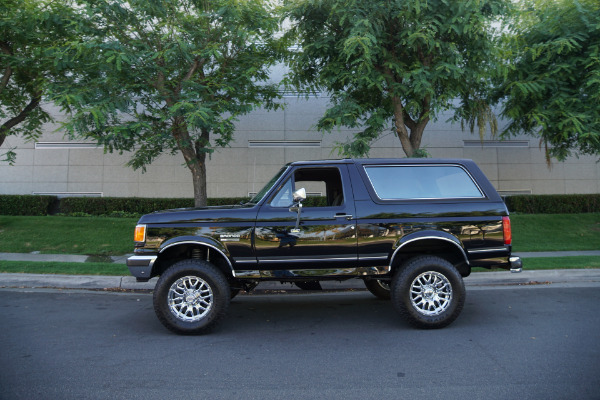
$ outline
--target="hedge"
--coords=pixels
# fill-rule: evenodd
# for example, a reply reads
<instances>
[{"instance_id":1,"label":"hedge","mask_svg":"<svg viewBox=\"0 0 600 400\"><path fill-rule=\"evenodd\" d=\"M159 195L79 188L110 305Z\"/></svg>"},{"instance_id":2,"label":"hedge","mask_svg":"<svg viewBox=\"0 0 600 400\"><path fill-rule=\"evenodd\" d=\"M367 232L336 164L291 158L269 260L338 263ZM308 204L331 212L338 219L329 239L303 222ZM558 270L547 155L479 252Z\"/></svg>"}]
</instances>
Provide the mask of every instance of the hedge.
<instances>
[{"instance_id":1,"label":"hedge","mask_svg":"<svg viewBox=\"0 0 600 400\"><path fill-rule=\"evenodd\" d=\"M93 215L109 215L120 212L128 214L144 214L159 210L178 208L194 207L194 200L186 198L121 198L99 197L95 198L74 197L60 199L60 213L65 214L78 214L83 213ZM248 197L229 197L225 198L210 198L207 200L208 206L230 205L244 203L251 199ZM325 197L310 197L305 201L305 205L310 206L324 205L326 201Z\"/></svg>"},{"instance_id":2,"label":"hedge","mask_svg":"<svg viewBox=\"0 0 600 400\"><path fill-rule=\"evenodd\" d=\"M193 199L187 198L128 198L94 197L69 197L59 199L55 196L17 195L0 195L0 215L28 215L32 216L47 215L58 213L69 215L101 215L126 216L146 214L158 210L177 208L193 207ZM593 212L600 212L600 194L573 194L571 195L523 195L509 196L504 199L510 212L538 214L586 213ZM249 197L231 197L229 198L208 198L208 205L213 206L235 204L248 201ZM326 204L326 197L309 197L304 202L304 206L322 206Z\"/></svg>"},{"instance_id":3,"label":"hedge","mask_svg":"<svg viewBox=\"0 0 600 400\"><path fill-rule=\"evenodd\" d=\"M84 213L94 215L110 215L116 212L121 212L131 214L144 214L159 210L178 208L194 207L194 200L190 198L122 198L100 197L94 198L74 197L72 198L63 198L60 202L60 213L65 214L69 214ZM247 197L239 198L209 198L207 202L209 206L236 204L248 201Z\"/></svg>"},{"instance_id":4,"label":"hedge","mask_svg":"<svg viewBox=\"0 0 600 400\"><path fill-rule=\"evenodd\" d=\"M600 212L600 194L571 194L567 195L518 195L506 197L505 200L509 211L532 214L558 214L581 213Z\"/></svg>"},{"instance_id":5,"label":"hedge","mask_svg":"<svg viewBox=\"0 0 600 400\"><path fill-rule=\"evenodd\" d=\"M0 195L0 215L12 215L17 216L21 215L34 216L41 216L50 214L54 212L57 206L58 200L56 196L23 195Z\"/></svg>"}]
</instances>

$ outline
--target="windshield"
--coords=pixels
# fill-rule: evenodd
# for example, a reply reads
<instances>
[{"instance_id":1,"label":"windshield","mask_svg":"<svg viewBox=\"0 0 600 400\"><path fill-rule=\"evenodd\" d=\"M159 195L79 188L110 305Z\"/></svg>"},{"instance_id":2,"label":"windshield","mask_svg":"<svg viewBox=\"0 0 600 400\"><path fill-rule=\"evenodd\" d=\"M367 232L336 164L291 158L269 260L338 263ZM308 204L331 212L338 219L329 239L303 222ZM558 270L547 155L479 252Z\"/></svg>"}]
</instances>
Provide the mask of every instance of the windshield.
<instances>
[{"instance_id":1,"label":"windshield","mask_svg":"<svg viewBox=\"0 0 600 400\"><path fill-rule=\"evenodd\" d=\"M265 195L275 183L283 174L286 170L287 170L288 166L284 166L286 167L281 168L277 174L248 202L250 203L257 204Z\"/></svg>"}]
</instances>

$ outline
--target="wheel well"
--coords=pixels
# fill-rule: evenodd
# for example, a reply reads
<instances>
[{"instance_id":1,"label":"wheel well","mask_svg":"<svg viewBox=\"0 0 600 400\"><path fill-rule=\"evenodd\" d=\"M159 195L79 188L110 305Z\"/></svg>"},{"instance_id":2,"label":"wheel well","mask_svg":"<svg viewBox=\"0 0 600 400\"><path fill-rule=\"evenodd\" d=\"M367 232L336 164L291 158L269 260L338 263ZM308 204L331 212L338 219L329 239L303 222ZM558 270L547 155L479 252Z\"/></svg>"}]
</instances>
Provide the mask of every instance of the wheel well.
<instances>
[{"instance_id":1,"label":"wheel well","mask_svg":"<svg viewBox=\"0 0 600 400\"><path fill-rule=\"evenodd\" d=\"M469 276L471 268L466 261L464 252L455 244L447 240L428 238L413 241L402 246L395 254L391 264L392 273L395 274L406 260L421 255L434 255L447 260L454 265L454 266L463 277Z\"/></svg>"},{"instance_id":2,"label":"wheel well","mask_svg":"<svg viewBox=\"0 0 600 400\"><path fill-rule=\"evenodd\" d=\"M228 278L232 278L232 270L226 257L219 251L207 245L199 243L184 243L177 245L171 246L159 254L153 268L153 276L160 275L173 264L184 259L199 259L211 262Z\"/></svg>"}]
</instances>

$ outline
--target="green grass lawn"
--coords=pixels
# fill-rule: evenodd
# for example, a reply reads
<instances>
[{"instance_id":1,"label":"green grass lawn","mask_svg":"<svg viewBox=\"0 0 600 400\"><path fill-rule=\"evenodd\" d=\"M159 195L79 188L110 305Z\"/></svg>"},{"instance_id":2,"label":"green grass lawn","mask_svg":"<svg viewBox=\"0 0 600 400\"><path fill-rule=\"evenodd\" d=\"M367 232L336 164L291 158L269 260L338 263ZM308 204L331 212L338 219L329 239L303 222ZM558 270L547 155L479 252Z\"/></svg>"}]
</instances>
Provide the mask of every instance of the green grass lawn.
<instances>
[{"instance_id":1,"label":"green grass lawn","mask_svg":"<svg viewBox=\"0 0 600 400\"><path fill-rule=\"evenodd\" d=\"M54 216L33 217L11 216L0 216L0 252L29 253L36 251L48 254L120 255L133 252L133 234L137 219L133 218L74 217Z\"/></svg>"},{"instance_id":2,"label":"green grass lawn","mask_svg":"<svg viewBox=\"0 0 600 400\"><path fill-rule=\"evenodd\" d=\"M542 251L600 250L600 213L589 213L585 214L520 214L510 215L513 234L513 251L517 252Z\"/></svg>"},{"instance_id":3,"label":"green grass lawn","mask_svg":"<svg viewBox=\"0 0 600 400\"><path fill-rule=\"evenodd\" d=\"M574 256L572 257L552 257L544 258L540 257L524 258L523 261L523 270L535 270L558 269L593 269L600 268L600 257L594 256ZM473 272L503 271L503 269L495 269L491 270L483 268L473 268Z\"/></svg>"},{"instance_id":4,"label":"green grass lawn","mask_svg":"<svg viewBox=\"0 0 600 400\"><path fill-rule=\"evenodd\" d=\"M3 261L0 261L0 273L20 273L43 274L56 274L79 275L95 275L122 276L129 275L129 271L125 264L87 262L83 263L44 262Z\"/></svg>"},{"instance_id":5,"label":"green grass lawn","mask_svg":"<svg viewBox=\"0 0 600 400\"><path fill-rule=\"evenodd\" d=\"M0 252L28 253L36 251L43 253L54 254L121 255L133 251L133 232L137 219L131 218L79 217L50 216L40 217L0 216ZM511 215L513 231L513 251L600 250L600 213L588 214L538 214L534 215L518 214Z\"/></svg>"},{"instance_id":6,"label":"green grass lawn","mask_svg":"<svg viewBox=\"0 0 600 400\"><path fill-rule=\"evenodd\" d=\"M0 252L29 253L36 251L49 254L120 255L133 252L133 232L137 219L133 218L77 217L52 216L40 217L26 217L0 216ZM555 251L600 250L600 212L589 214L561 214L551 215L543 214L533 215L517 214L511 215L513 231L513 251L518 252L541 251ZM21 262L0 261L0 272L15 272L71 274L128 275L127 267L122 264L100 263ZM558 258L524 258L524 269L587 268L600 268L600 257L560 257Z\"/></svg>"},{"instance_id":7,"label":"green grass lawn","mask_svg":"<svg viewBox=\"0 0 600 400\"><path fill-rule=\"evenodd\" d=\"M526 269L536 270L545 269L577 269L596 268L600 268L600 257L588 256L578 256L574 257L563 257L541 258L527 258L523 259L523 268Z\"/></svg>"}]
</instances>

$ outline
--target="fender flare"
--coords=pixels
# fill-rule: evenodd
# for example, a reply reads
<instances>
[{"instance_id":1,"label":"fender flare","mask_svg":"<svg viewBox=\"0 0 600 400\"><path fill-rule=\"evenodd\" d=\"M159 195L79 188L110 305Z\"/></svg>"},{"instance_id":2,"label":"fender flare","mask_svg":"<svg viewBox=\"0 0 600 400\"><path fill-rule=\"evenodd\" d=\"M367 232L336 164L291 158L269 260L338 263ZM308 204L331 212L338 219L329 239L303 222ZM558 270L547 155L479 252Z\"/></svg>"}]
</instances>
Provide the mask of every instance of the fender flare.
<instances>
[{"instance_id":1,"label":"fender flare","mask_svg":"<svg viewBox=\"0 0 600 400\"><path fill-rule=\"evenodd\" d=\"M402 248L411 243L421 240L430 240L432 239L445 241L451 243L459 250L463 257L466 264L469 265L467 254L461 241L455 236L444 231L425 230L406 235L398 240L393 247L395 249L390 259L390 268L392 267L395 257Z\"/></svg>"},{"instance_id":2,"label":"fender flare","mask_svg":"<svg viewBox=\"0 0 600 400\"><path fill-rule=\"evenodd\" d=\"M187 244L194 244L210 248L218 252L227 262L233 277L235 273L232 262L230 258L229 252L225 246L221 242L217 241L212 238L203 236L182 236L180 237L172 238L161 244L158 253L159 255L169 248Z\"/></svg>"}]
</instances>

